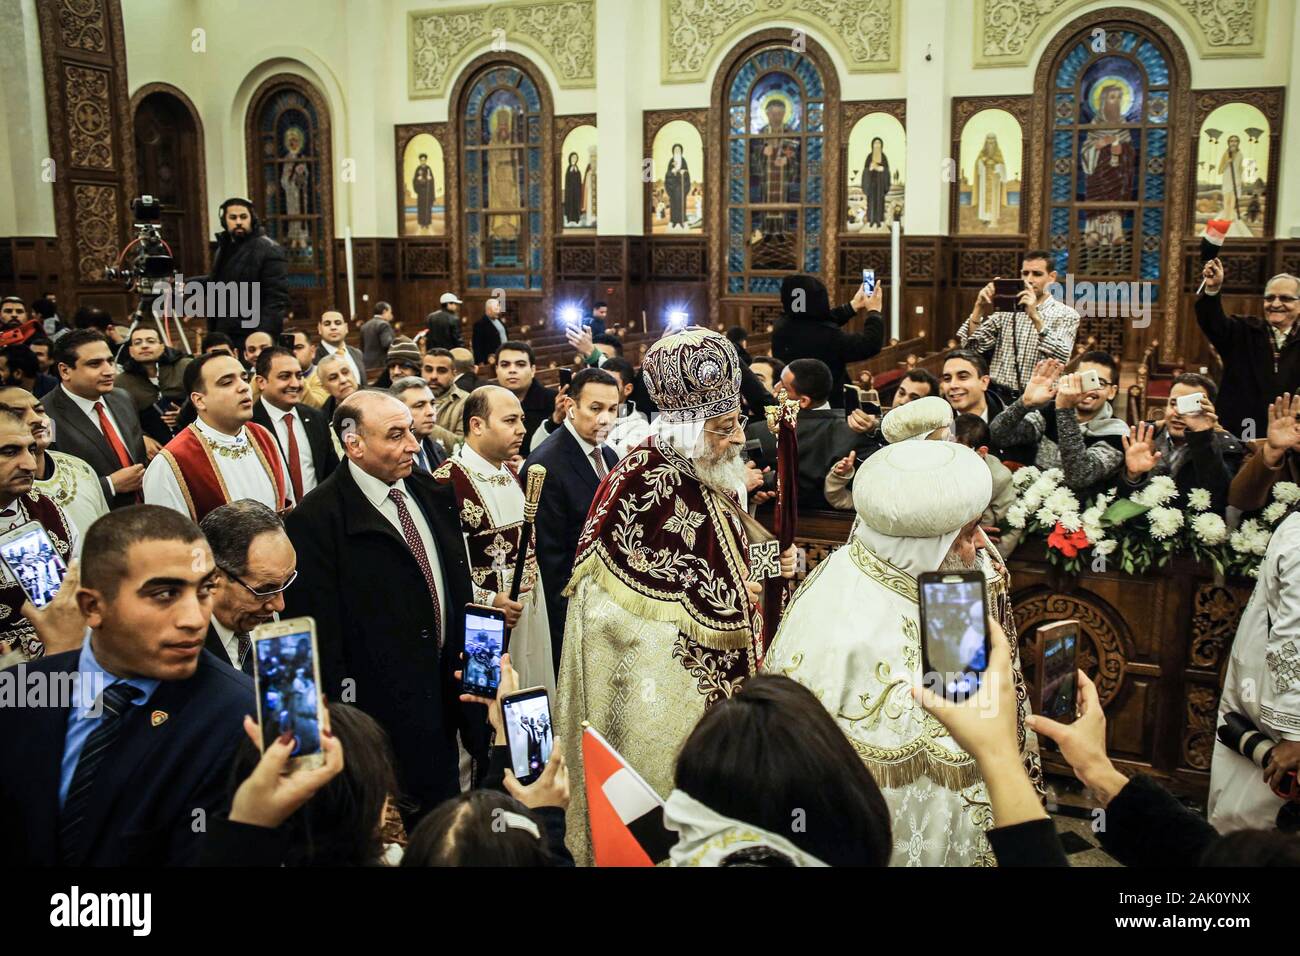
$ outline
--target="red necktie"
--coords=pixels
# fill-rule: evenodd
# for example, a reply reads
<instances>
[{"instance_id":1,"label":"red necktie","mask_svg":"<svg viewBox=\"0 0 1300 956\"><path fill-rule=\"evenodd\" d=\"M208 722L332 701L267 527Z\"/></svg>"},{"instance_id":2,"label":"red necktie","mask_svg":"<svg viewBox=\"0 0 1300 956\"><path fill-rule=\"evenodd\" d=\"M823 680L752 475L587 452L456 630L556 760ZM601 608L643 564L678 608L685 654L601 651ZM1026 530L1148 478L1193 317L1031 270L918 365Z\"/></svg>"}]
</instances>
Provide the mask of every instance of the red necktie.
<instances>
[{"instance_id":1,"label":"red necktie","mask_svg":"<svg viewBox=\"0 0 1300 956\"><path fill-rule=\"evenodd\" d=\"M426 550L404 499L404 494L400 489L392 488L389 494L396 506L403 535L425 578L433 604L435 628L439 648L442 648L442 614L432 570Z\"/></svg>"},{"instance_id":2,"label":"red necktie","mask_svg":"<svg viewBox=\"0 0 1300 956\"><path fill-rule=\"evenodd\" d=\"M295 416L291 411L284 415L283 420L286 426L288 434L288 466L295 499L295 503L301 503L304 497L299 449L294 427Z\"/></svg>"},{"instance_id":3,"label":"red necktie","mask_svg":"<svg viewBox=\"0 0 1300 956\"><path fill-rule=\"evenodd\" d=\"M130 467L133 463L118 434L106 413L102 402L96 402L93 406L97 413L101 429L122 468Z\"/></svg>"}]
</instances>

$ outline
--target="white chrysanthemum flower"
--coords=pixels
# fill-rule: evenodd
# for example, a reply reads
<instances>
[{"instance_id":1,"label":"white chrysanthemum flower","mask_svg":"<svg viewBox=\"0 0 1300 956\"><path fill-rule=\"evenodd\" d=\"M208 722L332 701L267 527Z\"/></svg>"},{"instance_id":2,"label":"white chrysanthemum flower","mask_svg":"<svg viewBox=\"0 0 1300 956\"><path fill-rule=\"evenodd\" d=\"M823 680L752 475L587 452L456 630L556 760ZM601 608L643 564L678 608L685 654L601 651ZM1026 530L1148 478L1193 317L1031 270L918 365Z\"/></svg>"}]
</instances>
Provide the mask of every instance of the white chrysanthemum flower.
<instances>
[{"instance_id":1,"label":"white chrysanthemum flower","mask_svg":"<svg viewBox=\"0 0 1300 956\"><path fill-rule=\"evenodd\" d=\"M1077 513L1079 509L1079 501L1073 492L1065 486L1056 488L1045 500L1043 504L1060 514L1068 513Z\"/></svg>"},{"instance_id":2,"label":"white chrysanthemum flower","mask_svg":"<svg viewBox=\"0 0 1300 956\"><path fill-rule=\"evenodd\" d=\"M1155 506L1155 502L1153 501L1149 486L1132 494L1128 499L1135 504L1147 508L1151 508Z\"/></svg>"},{"instance_id":3,"label":"white chrysanthemum flower","mask_svg":"<svg viewBox=\"0 0 1300 956\"><path fill-rule=\"evenodd\" d=\"M1014 529L1023 529L1027 521L1027 512L1024 506L1020 504L1016 504L1011 506L1006 515L1005 519L1009 526Z\"/></svg>"},{"instance_id":4,"label":"white chrysanthemum flower","mask_svg":"<svg viewBox=\"0 0 1300 956\"><path fill-rule=\"evenodd\" d=\"M1079 530L1082 525L1082 519L1078 513L1068 511L1061 514L1059 521L1064 530L1071 533Z\"/></svg>"},{"instance_id":5,"label":"white chrysanthemum flower","mask_svg":"<svg viewBox=\"0 0 1300 956\"><path fill-rule=\"evenodd\" d=\"M1275 501L1266 507L1262 513L1262 518L1270 525L1275 525L1287 512L1289 505L1281 501Z\"/></svg>"},{"instance_id":6,"label":"white chrysanthemum flower","mask_svg":"<svg viewBox=\"0 0 1300 956\"><path fill-rule=\"evenodd\" d=\"M1234 532L1230 536L1229 541L1232 548L1237 552L1243 554L1254 553L1253 543L1260 533L1261 529L1258 523L1254 518L1246 521Z\"/></svg>"},{"instance_id":7,"label":"white chrysanthemum flower","mask_svg":"<svg viewBox=\"0 0 1300 956\"><path fill-rule=\"evenodd\" d=\"M1182 512L1176 509L1161 507L1154 507L1148 513L1148 517L1152 535L1156 540L1166 540L1182 528L1184 519Z\"/></svg>"},{"instance_id":8,"label":"white chrysanthemum flower","mask_svg":"<svg viewBox=\"0 0 1300 956\"><path fill-rule=\"evenodd\" d=\"M1050 468L1043 472L1043 478L1049 481L1054 485L1058 484L1063 480L1064 474L1062 468Z\"/></svg>"},{"instance_id":9,"label":"white chrysanthemum flower","mask_svg":"<svg viewBox=\"0 0 1300 956\"><path fill-rule=\"evenodd\" d=\"M1202 543L1208 546L1216 546L1221 544L1227 539L1228 535L1226 523L1222 517L1212 512L1207 512L1194 516L1191 520L1192 529Z\"/></svg>"},{"instance_id":10,"label":"white chrysanthemum flower","mask_svg":"<svg viewBox=\"0 0 1300 956\"><path fill-rule=\"evenodd\" d=\"M1188 503L1190 508L1195 511L1201 512L1208 511L1212 505L1212 498L1210 492L1203 488L1193 488L1188 495Z\"/></svg>"},{"instance_id":11,"label":"white chrysanthemum flower","mask_svg":"<svg viewBox=\"0 0 1300 956\"><path fill-rule=\"evenodd\" d=\"M1083 519L1082 528L1091 543L1096 543L1102 540L1105 536L1105 530L1100 524L1087 522L1086 517Z\"/></svg>"},{"instance_id":12,"label":"white chrysanthemum flower","mask_svg":"<svg viewBox=\"0 0 1300 956\"><path fill-rule=\"evenodd\" d=\"M1042 503L1043 496L1031 487L1021 498L1021 503L1027 513L1032 513L1038 510Z\"/></svg>"},{"instance_id":13,"label":"white chrysanthemum flower","mask_svg":"<svg viewBox=\"0 0 1300 956\"><path fill-rule=\"evenodd\" d=\"M1022 489L1038 479L1042 473L1036 466L1026 466L1015 471L1013 475L1013 485L1017 490Z\"/></svg>"},{"instance_id":14,"label":"white chrysanthemum flower","mask_svg":"<svg viewBox=\"0 0 1300 956\"><path fill-rule=\"evenodd\" d=\"M1045 505L1034 514L1037 521L1047 528L1054 528L1060 516Z\"/></svg>"},{"instance_id":15,"label":"white chrysanthemum flower","mask_svg":"<svg viewBox=\"0 0 1300 956\"><path fill-rule=\"evenodd\" d=\"M1300 486L1293 482L1279 482L1273 486L1273 495L1276 501L1290 505L1300 499Z\"/></svg>"},{"instance_id":16,"label":"white chrysanthemum flower","mask_svg":"<svg viewBox=\"0 0 1300 956\"><path fill-rule=\"evenodd\" d=\"M1096 542L1093 548L1094 554L1102 556L1107 556L1113 553L1118 547L1118 542L1114 539L1108 539Z\"/></svg>"},{"instance_id":17,"label":"white chrysanthemum flower","mask_svg":"<svg viewBox=\"0 0 1300 956\"><path fill-rule=\"evenodd\" d=\"M1258 556L1262 556L1266 554L1272 535L1270 529L1260 529L1253 537L1250 543L1250 552Z\"/></svg>"},{"instance_id":18,"label":"white chrysanthemum flower","mask_svg":"<svg viewBox=\"0 0 1300 956\"><path fill-rule=\"evenodd\" d=\"M1152 478L1147 488L1148 493L1147 497L1153 506L1159 506L1163 505L1176 496L1178 492L1176 484L1172 477L1162 475Z\"/></svg>"}]
</instances>

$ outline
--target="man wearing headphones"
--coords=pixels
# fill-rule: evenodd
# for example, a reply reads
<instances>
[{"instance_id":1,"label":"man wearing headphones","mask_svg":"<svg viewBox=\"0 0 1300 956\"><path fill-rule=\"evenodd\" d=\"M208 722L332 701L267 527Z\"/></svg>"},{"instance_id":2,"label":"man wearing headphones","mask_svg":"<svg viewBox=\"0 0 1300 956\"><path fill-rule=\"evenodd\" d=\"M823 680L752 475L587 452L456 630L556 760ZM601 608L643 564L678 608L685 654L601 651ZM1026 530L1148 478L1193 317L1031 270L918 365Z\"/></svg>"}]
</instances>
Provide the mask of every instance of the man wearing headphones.
<instances>
[{"instance_id":1,"label":"man wearing headphones","mask_svg":"<svg viewBox=\"0 0 1300 956\"><path fill-rule=\"evenodd\" d=\"M237 354L242 353L245 339L255 331L267 332L275 341L281 331L290 303L287 276L287 257L284 248L268 235L256 216L252 203L246 199L235 197L224 201L220 208L220 218L223 228L217 235L217 246L210 273L199 280L208 283L247 283L247 286L232 286L218 294L210 294L206 301L217 304L214 313L206 316L208 332L221 331L233 340Z\"/></svg>"}]
</instances>

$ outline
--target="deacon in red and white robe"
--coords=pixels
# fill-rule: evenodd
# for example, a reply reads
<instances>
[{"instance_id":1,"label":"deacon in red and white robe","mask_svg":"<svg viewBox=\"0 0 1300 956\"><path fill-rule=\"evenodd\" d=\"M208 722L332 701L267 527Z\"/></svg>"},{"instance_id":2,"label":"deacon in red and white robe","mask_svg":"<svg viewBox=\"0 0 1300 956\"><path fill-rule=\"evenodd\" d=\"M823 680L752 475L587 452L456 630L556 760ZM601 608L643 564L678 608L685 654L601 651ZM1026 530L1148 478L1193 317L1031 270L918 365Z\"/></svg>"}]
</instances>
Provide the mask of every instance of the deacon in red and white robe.
<instances>
[{"instance_id":1,"label":"deacon in red and white robe","mask_svg":"<svg viewBox=\"0 0 1300 956\"><path fill-rule=\"evenodd\" d=\"M265 429L248 421L236 435L226 435L199 419L172 439L147 467L143 481L143 494L146 503L164 506L188 515L197 522L217 507L235 500L254 499L279 512L286 508L286 482L280 457L273 438Z\"/></svg>"}]
</instances>

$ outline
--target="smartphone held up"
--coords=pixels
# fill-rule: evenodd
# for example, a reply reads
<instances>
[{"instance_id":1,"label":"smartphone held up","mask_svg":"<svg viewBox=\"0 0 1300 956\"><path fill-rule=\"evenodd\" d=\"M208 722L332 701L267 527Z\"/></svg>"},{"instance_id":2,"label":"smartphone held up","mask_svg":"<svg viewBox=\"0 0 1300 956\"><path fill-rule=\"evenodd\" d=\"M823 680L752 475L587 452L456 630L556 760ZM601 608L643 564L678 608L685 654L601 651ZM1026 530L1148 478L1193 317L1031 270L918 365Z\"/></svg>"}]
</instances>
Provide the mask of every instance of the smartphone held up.
<instances>
[{"instance_id":1,"label":"smartphone held up","mask_svg":"<svg viewBox=\"0 0 1300 956\"><path fill-rule=\"evenodd\" d=\"M496 696L501 676L501 657L505 648L505 621L504 612L494 607L470 604L465 608L464 659L462 670L462 684L464 692L471 695L490 698Z\"/></svg>"},{"instance_id":2,"label":"smartphone held up","mask_svg":"<svg viewBox=\"0 0 1300 956\"><path fill-rule=\"evenodd\" d=\"M986 588L983 572L978 571L928 572L920 575L919 582L924 683L935 693L950 699L961 700L978 692L990 654Z\"/></svg>"},{"instance_id":3,"label":"smartphone held up","mask_svg":"<svg viewBox=\"0 0 1300 956\"><path fill-rule=\"evenodd\" d=\"M320 689L319 664L315 621L310 616L263 624L252 631L255 691L263 752L285 734L292 734L293 744L290 763L292 769L319 767L325 762L320 733L325 719L325 703Z\"/></svg>"},{"instance_id":4,"label":"smartphone held up","mask_svg":"<svg viewBox=\"0 0 1300 956\"><path fill-rule=\"evenodd\" d=\"M30 521L0 536L0 557L8 574L17 582L34 607L40 609L48 605L57 594L67 572L67 567L44 528L38 521Z\"/></svg>"}]
</instances>

